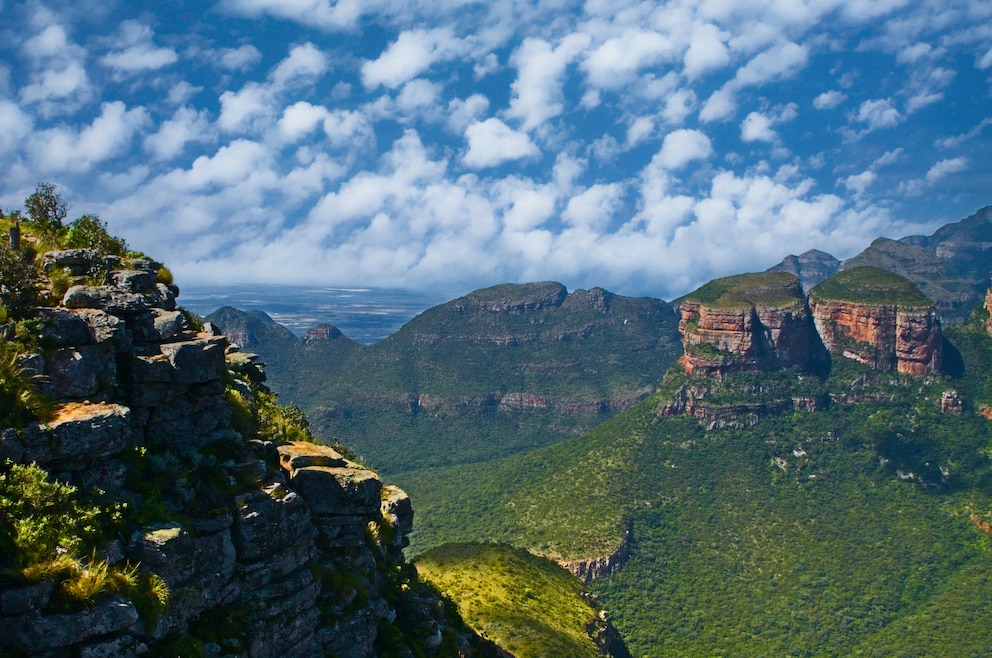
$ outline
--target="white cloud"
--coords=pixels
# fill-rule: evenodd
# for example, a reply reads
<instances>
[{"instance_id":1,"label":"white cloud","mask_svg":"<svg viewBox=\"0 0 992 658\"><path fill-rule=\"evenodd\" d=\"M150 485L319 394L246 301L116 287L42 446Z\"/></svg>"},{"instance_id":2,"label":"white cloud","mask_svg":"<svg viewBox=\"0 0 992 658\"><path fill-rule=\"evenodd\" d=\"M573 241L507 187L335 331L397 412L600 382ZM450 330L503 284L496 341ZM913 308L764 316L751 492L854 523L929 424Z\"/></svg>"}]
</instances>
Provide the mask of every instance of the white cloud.
<instances>
[{"instance_id":1,"label":"white cloud","mask_svg":"<svg viewBox=\"0 0 992 658\"><path fill-rule=\"evenodd\" d=\"M695 160L706 160L713 152L712 145L708 137L700 131L688 129L679 129L666 135L661 149L653 158L652 165L656 164L667 170L678 169Z\"/></svg>"},{"instance_id":2,"label":"white cloud","mask_svg":"<svg viewBox=\"0 0 992 658\"><path fill-rule=\"evenodd\" d=\"M133 20L127 20L121 23L118 37L114 42L124 47L113 51L103 56L100 61L103 65L113 69L118 73L131 74L148 70L157 70L178 62L178 54L171 48L157 47L153 42L153 33L150 27Z\"/></svg>"},{"instance_id":3,"label":"white cloud","mask_svg":"<svg viewBox=\"0 0 992 658\"><path fill-rule=\"evenodd\" d=\"M684 56L684 73L691 81L710 71L724 67L730 63L730 54L724 42L726 36L717 26L710 24L700 24L693 31L689 47Z\"/></svg>"},{"instance_id":4,"label":"white cloud","mask_svg":"<svg viewBox=\"0 0 992 658\"><path fill-rule=\"evenodd\" d=\"M459 135L463 134L466 128L480 119L488 109L490 101L487 97L481 94L475 94L465 99L456 98L449 102L447 109L448 121L447 126L450 131Z\"/></svg>"},{"instance_id":5,"label":"white cloud","mask_svg":"<svg viewBox=\"0 0 992 658\"><path fill-rule=\"evenodd\" d=\"M778 136L772 128L772 120L767 116L758 112L752 112L741 122L741 139L746 142L762 141L771 143L778 141Z\"/></svg>"},{"instance_id":6,"label":"white cloud","mask_svg":"<svg viewBox=\"0 0 992 658\"><path fill-rule=\"evenodd\" d=\"M992 49L990 49L977 59L976 63L976 67L983 70L992 67Z\"/></svg>"},{"instance_id":7,"label":"white cloud","mask_svg":"<svg viewBox=\"0 0 992 658\"><path fill-rule=\"evenodd\" d=\"M203 87L195 86L184 80L180 80L170 88L167 97L170 104L177 105L184 105L196 95L203 90Z\"/></svg>"},{"instance_id":8,"label":"white cloud","mask_svg":"<svg viewBox=\"0 0 992 658\"><path fill-rule=\"evenodd\" d=\"M381 85L393 89L398 87L429 69L434 63L448 59L461 53L464 45L460 40L454 38L450 28L442 28L430 30L410 30L402 32L377 59L364 62L361 68L362 81L365 87L371 89Z\"/></svg>"},{"instance_id":9,"label":"white cloud","mask_svg":"<svg viewBox=\"0 0 992 658\"><path fill-rule=\"evenodd\" d=\"M562 219L567 223L573 226L598 231L606 229L618 207L623 194L623 186L616 183L610 184L596 184L570 198L565 209L562 213Z\"/></svg>"},{"instance_id":10,"label":"white cloud","mask_svg":"<svg viewBox=\"0 0 992 658\"><path fill-rule=\"evenodd\" d=\"M222 68L232 71L244 71L249 69L262 60L262 53L254 45L246 44L235 48L224 48L219 50L219 57L218 62Z\"/></svg>"},{"instance_id":11,"label":"white cloud","mask_svg":"<svg viewBox=\"0 0 992 658\"><path fill-rule=\"evenodd\" d=\"M639 143L650 136L654 132L655 126L654 120L650 117L638 117L629 127L627 133L627 146L630 147Z\"/></svg>"},{"instance_id":12,"label":"white cloud","mask_svg":"<svg viewBox=\"0 0 992 658\"><path fill-rule=\"evenodd\" d=\"M27 147L33 160L42 172L87 172L94 166L118 154L128 147L133 136L148 120L148 114L144 108L127 109L122 101L101 104L101 113L89 126L85 126L77 131L66 127L52 128L32 134Z\"/></svg>"},{"instance_id":13,"label":"white cloud","mask_svg":"<svg viewBox=\"0 0 992 658\"><path fill-rule=\"evenodd\" d=\"M255 118L270 116L274 111L270 90L256 83L250 83L237 92L225 91L220 96L221 109L217 124L223 130L227 132L249 131Z\"/></svg>"},{"instance_id":14,"label":"white cloud","mask_svg":"<svg viewBox=\"0 0 992 658\"><path fill-rule=\"evenodd\" d=\"M472 168L483 168L495 166L508 161L537 156L540 152L527 135L513 130L497 118L490 118L484 121L472 124L466 129L465 134L468 144L468 150L463 158L463 163Z\"/></svg>"},{"instance_id":15,"label":"white cloud","mask_svg":"<svg viewBox=\"0 0 992 658\"><path fill-rule=\"evenodd\" d=\"M511 57L511 64L517 68L518 74L511 87L513 94L506 116L522 120L522 129L529 132L563 111L561 86L566 67L588 46L589 38L586 34L576 33L564 38L555 49L545 40L531 38L525 39Z\"/></svg>"},{"instance_id":16,"label":"white cloud","mask_svg":"<svg viewBox=\"0 0 992 658\"><path fill-rule=\"evenodd\" d=\"M933 47L926 43L919 42L902 48L897 54L896 61L902 64L915 64L920 60L931 56L935 53Z\"/></svg>"},{"instance_id":17,"label":"white cloud","mask_svg":"<svg viewBox=\"0 0 992 658\"><path fill-rule=\"evenodd\" d=\"M697 102L696 94L690 89L679 89L667 95L665 99L665 104L661 114L662 118L670 125L681 125L690 114L695 110Z\"/></svg>"},{"instance_id":18,"label":"white cloud","mask_svg":"<svg viewBox=\"0 0 992 658\"><path fill-rule=\"evenodd\" d=\"M820 110L827 110L836 108L847 99L847 95L842 92L835 90L831 90L822 93L815 97L813 101L814 108Z\"/></svg>"},{"instance_id":19,"label":"white cloud","mask_svg":"<svg viewBox=\"0 0 992 658\"><path fill-rule=\"evenodd\" d=\"M357 0L221 0L220 7L237 14L253 17L269 15L328 30L346 30L354 27L361 16L369 10L374 10L376 3Z\"/></svg>"},{"instance_id":20,"label":"white cloud","mask_svg":"<svg viewBox=\"0 0 992 658\"><path fill-rule=\"evenodd\" d=\"M147 136L144 141L145 150L151 151L157 160L170 160L182 153L186 145L193 142L208 142L215 137L211 124L209 113L204 110L198 111L191 107L181 107L174 113L172 117L161 124L157 132Z\"/></svg>"},{"instance_id":21,"label":"white cloud","mask_svg":"<svg viewBox=\"0 0 992 658\"><path fill-rule=\"evenodd\" d=\"M12 153L25 137L31 133L34 123L31 117L20 109L17 104L9 100L0 99L0 154Z\"/></svg>"},{"instance_id":22,"label":"white cloud","mask_svg":"<svg viewBox=\"0 0 992 658\"><path fill-rule=\"evenodd\" d=\"M326 54L309 42L292 48L287 57L279 63L269 76L275 88L281 88L297 82L309 82L323 75L329 69L329 63Z\"/></svg>"},{"instance_id":23,"label":"white cloud","mask_svg":"<svg viewBox=\"0 0 992 658\"><path fill-rule=\"evenodd\" d=\"M878 158L872 163L870 168L873 170L892 164L902 159L904 155L904 149L901 147L888 151Z\"/></svg>"},{"instance_id":24,"label":"white cloud","mask_svg":"<svg viewBox=\"0 0 992 658\"><path fill-rule=\"evenodd\" d=\"M949 175L955 173L965 170L968 165L968 159L964 156L951 159L945 159L938 162L931 167L925 175L925 179L927 183L932 184Z\"/></svg>"},{"instance_id":25,"label":"white cloud","mask_svg":"<svg viewBox=\"0 0 992 658\"><path fill-rule=\"evenodd\" d=\"M873 184L878 176L872 171L868 170L858 174L852 175L838 181L850 191L857 195L863 194L869 186Z\"/></svg>"},{"instance_id":26,"label":"white cloud","mask_svg":"<svg viewBox=\"0 0 992 658\"><path fill-rule=\"evenodd\" d=\"M734 77L710 96L700 113L700 119L705 122L728 120L737 109L736 96L737 92L747 87L763 85L770 82L791 77L807 65L808 57L808 48L790 41L777 44L752 58L748 63L738 69Z\"/></svg>"},{"instance_id":27,"label":"white cloud","mask_svg":"<svg viewBox=\"0 0 992 658\"><path fill-rule=\"evenodd\" d=\"M590 52L582 63L582 67L586 72L590 83L598 87L610 89L624 85L642 68L663 60L670 59L676 54L676 44L668 37L657 32L634 29L608 40Z\"/></svg>"},{"instance_id":28,"label":"white cloud","mask_svg":"<svg viewBox=\"0 0 992 658\"><path fill-rule=\"evenodd\" d=\"M284 109L277 126L279 132L288 142L296 142L314 131L330 114L326 107L313 105L305 101L300 101Z\"/></svg>"},{"instance_id":29,"label":"white cloud","mask_svg":"<svg viewBox=\"0 0 992 658\"><path fill-rule=\"evenodd\" d=\"M890 99L865 100L860 106L854 119L859 122L867 124L867 131L872 131L880 129L891 128L902 122L903 117L895 107Z\"/></svg>"},{"instance_id":30,"label":"white cloud","mask_svg":"<svg viewBox=\"0 0 992 658\"><path fill-rule=\"evenodd\" d=\"M19 95L22 103L36 106L35 110L44 117L70 113L89 100L92 92L85 66L87 53L83 48L71 41L65 27L55 21L55 17L45 10L41 10L33 17L39 32L26 40L21 51L30 61L29 82L20 89Z\"/></svg>"}]
</instances>

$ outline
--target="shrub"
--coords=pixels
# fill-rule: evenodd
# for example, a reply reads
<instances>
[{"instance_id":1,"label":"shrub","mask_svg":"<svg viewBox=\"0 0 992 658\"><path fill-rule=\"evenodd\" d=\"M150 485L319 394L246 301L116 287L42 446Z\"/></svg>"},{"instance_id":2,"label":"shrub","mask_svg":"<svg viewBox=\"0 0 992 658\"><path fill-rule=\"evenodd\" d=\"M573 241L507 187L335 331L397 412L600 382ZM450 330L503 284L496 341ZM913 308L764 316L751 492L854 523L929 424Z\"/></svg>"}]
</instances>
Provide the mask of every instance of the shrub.
<instances>
[{"instance_id":1,"label":"shrub","mask_svg":"<svg viewBox=\"0 0 992 658\"><path fill-rule=\"evenodd\" d=\"M29 252L18 253L10 249L9 245L4 242L0 244L0 301L6 308L9 315L15 318L22 318L29 314L37 301L39 284L36 270Z\"/></svg>"},{"instance_id":2,"label":"shrub","mask_svg":"<svg viewBox=\"0 0 992 658\"><path fill-rule=\"evenodd\" d=\"M103 253L124 257L127 253L127 248L124 240L110 235L105 222L95 215L84 215L71 223L65 242L66 248L87 248L96 249Z\"/></svg>"},{"instance_id":3,"label":"shrub","mask_svg":"<svg viewBox=\"0 0 992 658\"><path fill-rule=\"evenodd\" d=\"M30 375L20 366L18 353L10 343L0 343L0 423L6 426L21 426L26 422L33 419L45 420L51 417L54 403L37 389L34 382L35 377Z\"/></svg>"},{"instance_id":4,"label":"shrub","mask_svg":"<svg viewBox=\"0 0 992 658\"><path fill-rule=\"evenodd\" d=\"M58 554L76 555L87 541L95 539L99 534L100 508L81 505L75 497L76 489L70 485L49 480L47 472L35 464L15 464L8 461L2 467L0 474L0 552L9 557L21 568L54 561Z\"/></svg>"},{"instance_id":5,"label":"shrub","mask_svg":"<svg viewBox=\"0 0 992 658\"><path fill-rule=\"evenodd\" d=\"M57 186L51 183L41 183L36 189L36 191L25 200L25 205L28 215L27 225L39 233L48 241L55 240L63 233L63 221L68 213L68 205L58 192Z\"/></svg>"}]
</instances>

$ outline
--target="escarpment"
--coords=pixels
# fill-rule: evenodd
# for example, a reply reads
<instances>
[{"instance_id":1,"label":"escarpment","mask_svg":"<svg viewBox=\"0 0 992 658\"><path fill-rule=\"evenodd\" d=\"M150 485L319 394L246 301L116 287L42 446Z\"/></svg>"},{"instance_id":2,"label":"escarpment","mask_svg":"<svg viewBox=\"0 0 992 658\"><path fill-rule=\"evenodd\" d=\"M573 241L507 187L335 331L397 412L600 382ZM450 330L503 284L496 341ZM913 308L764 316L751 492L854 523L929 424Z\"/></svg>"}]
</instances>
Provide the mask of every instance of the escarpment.
<instances>
[{"instance_id":1,"label":"escarpment","mask_svg":"<svg viewBox=\"0 0 992 658\"><path fill-rule=\"evenodd\" d=\"M177 288L155 280L159 265L146 259L105 258L93 250L48 253L43 262L102 277L100 286L74 278L58 304L33 311L42 324L39 348L19 357L22 376L39 380L56 407L46 420L17 423L0 431L0 475L7 476L13 464L37 464L51 477L75 487L79 499L118 514L89 557L79 556L76 568L159 585L152 595L121 586L74 598L64 593L66 576L26 576L0 579L0 655L53 656L232 655L247 657L373 656L414 646L419 655L434 655L446 630L444 604L420 585L401 552L412 529L413 509L406 494L331 448L299 440L266 422L279 413L254 356L240 352L208 324L202 327L176 307ZM0 553L0 566L17 571L16 555ZM12 324L3 335L13 341Z\"/></svg>"},{"instance_id":2,"label":"escarpment","mask_svg":"<svg viewBox=\"0 0 992 658\"><path fill-rule=\"evenodd\" d=\"M781 273L750 274L718 279L690 294L682 303L680 329L685 350L682 362L687 372L722 375L734 372L795 367L802 371L819 372L826 366L830 355L853 359L879 370L918 375L941 371L943 359L943 340L936 308L910 281L892 272L872 267L860 267L838 272L811 289L808 302L795 276Z\"/></svg>"},{"instance_id":3,"label":"escarpment","mask_svg":"<svg viewBox=\"0 0 992 658\"><path fill-rule=\"evenodd\" d=\"M839 272L812 289L809 297L814 319L824 343L833 355L853 359L879 370L918 375L941 371L943 360L943 339L935 305L908 280L894 273L874 267L861 267Z\"/></svg>"},{"instance_id":4,"label":"escarpment","mask_svg":"<svg viewBox=\"0 0 992 658\"><path fill-rule=\"evenodd\" d=\"M825 355L813 326L809 309L798 278L790 273L745 274L716 280L689 294L681 303L681 318L679 327L685 351L682 362L687 372L722 375L743 370L770 370L793 366L805 370L814 370L824 361Z\"/></svg>"}]
</instances>

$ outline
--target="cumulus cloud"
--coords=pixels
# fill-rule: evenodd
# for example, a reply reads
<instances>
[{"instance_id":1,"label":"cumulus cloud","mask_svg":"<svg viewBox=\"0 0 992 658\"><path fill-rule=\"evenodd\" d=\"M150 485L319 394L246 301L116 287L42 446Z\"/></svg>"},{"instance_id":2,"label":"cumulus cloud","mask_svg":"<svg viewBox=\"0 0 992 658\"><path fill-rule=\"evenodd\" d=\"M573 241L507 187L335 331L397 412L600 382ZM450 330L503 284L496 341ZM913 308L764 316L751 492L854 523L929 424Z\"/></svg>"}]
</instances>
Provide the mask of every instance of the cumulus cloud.
<instances>
[{"instance_id":1,"label":"cumulus cloud","mask_svg":"<svg viewBox=\"0 0 992 658\"><path fill-rule=\"evenodd\" d=\"M903 121L903 117L890 99L865 100L859 107L853 119L858 122L866 124L866 132L894 127Z\"/></svg>"},{"instance_id":2,"label":"cumulus cloud","mask_svg":"<svg viewBox=\"0 0 992 658\"><path fill-rule=\"evenodd\" d=\"M103 56L100 61L103 65L113 69L119 74L132 74L144 71L161 69L178 61L178 55L174 49L156 46L153 41L153 33L150 27L133 20L126 20L120 25L119 34L115 42L120 47Z\"/></svg>"},{"instance_id":3,"label":"cumulus cloud","mask_svg":"<svg viewBox=\"0 0 992 658\"><path fill-rule=\"evenodd\" d=\"M270 16L291 20L304 25L310 25L329 30L345 30L353 28L364 13L375 8L375 2L361 2L357 0L222 0L219 6L228 11L249 17Z\"/></svg>"},{"instance_id":4,"label":"cumulus cloud","mask_svg":"<svg viewBox=\"0 0 992 658\"><path fill-rule=\"evenodd\" d=\"M773 81L792 77L807 64L809 53L807 47L790 41L775 45L754 57L738 70L733 78L711 95L700 112L700 119L705 122L728 120L737 110L736 94L744 88L763 85Z\"/></svg>"},{"instance_id":5,"label":"cumulus cloud","mask_svg":"<svg viewBox=\"0 0 992 658\"><path fill-rule=\"evenodd\" d=\"M522 120L522 130L530 131L563 111L561 86L566 67L585 49L589 42L589 36L577 32L566 37L555 47L542 39L526 38L511 57L511 63L519 72L511 87L513 94L506 116Z\"/></svg>"},{"instance_id":6,"label":"cumulus cloud","mask_svg":"<svg viewBox=\"0 0 992 658\"><path fill-rule=\"evenodd\" d=\"M832 90L822 93L815 97L813 101L814 108L820 110L827 110L836 108L847 99L847 95L837 90Z\"/></svg>"},{"instance_id":7,"label":"cumulus cloud","mask_svg":"<svg viewBox=\"0 0 992 658\"><path fill-rule=\"evenodd\" d=\"M65 27L47 12L41 11L34 19L40 24L38 32L25 41L22 51L30 60L29 82L20 89L20 98L22 103L36 106L38 112L45 117L71 112L88 100L92 92L85 66L86 51L70 39Z\"/></svg>"},{"instance_id":8,"label":"cumulus cloud","mask_svg":"<svg viewBox=\"0 0 992 658\"><path fill-rule=\"evenodd\" d=\"M101 104L101 113L91 124L78 130L64 127L53 128L34 133L29 139L28 150L39 170L46 172L86 172L96 165L122 152L129 144L133 136L148 120L147 111L142 108L127 109L122 101Z\"/></svg>"},{"instance_id":9,"label":"cumulus cloud","mask_svg":"<svg viewBox=\"0 0 992 658\"><path fill-rule=\"evenodd\" d=\"M697 130L687 129L680 129L667 134L664 139L661 150L655 155L652 164L658 164L662 169L671 170L678 169L695 160L704 160L712 154L713 150L710 139L703 133Z\"/></svg>"},{"instance_id":10,"label":"cumulus cloud","mask_svg":"<svg viewBox=\"0 0 992 658\"><path fill-rule=\"evenodd\" d=\"M0 154L8 154L14 151L22 139L31 133L34 123L31 117L20 109L17 104L9 100L0 99Z\"/></svg>"},{"instance_id":11,"label":"cumulus cloud","mask_svg":"<svg viewBox=\"0 0 992 658\"><path fill-rule=\"evenodd\" d=\"M223 48L218 51L219 56L216 60L222 68L231 71L243 71L249 69L262 60L262 53L254 46L250 44L246 44L235 48Z\"/></svg>"},{"instance_id":12,"label":"cumulus cloud","mask_svg":"<svg viewBox=\"0 0 992 658\"><path fill-rule=\"evenodd\" d=\"M461 54L464 45L462 41L453 37L452 31L447 27L430 30L417 29L404 31L376 60L366 61L362 66L361 71L363 84L368 88L374 88L381 85L392 89L396 88L427 70L435 63Z\"/></svg>"},{"instance_id":13,"label":"cumulus cloud","mask_svg":"<svg viewBox=\"0 0 992 658\"><path fill-rule=\"evenodd\" d=\"M496 166L505 162L539 155L540 151L525 133L515 131L497 118L489 118L482 122L477 122L466 128L465 135L468 142L468 150L462 160L470 168L483 168Z\"/></svg>"},{"instance_id":14,"label":"cumulus cloud","mask_svg":"<svg viewBox=\"0 0 992 658\"><path fill-rule=\"evenodd\" d=\"M968 165L968 159L964 156L951 159L945 159L938 162L931 167L926 173L925 178L927 183L932 184L949 175L965 170Z\"/></svg>"},{"instance_id":15,"label":"cumulus cloud","mask_svg":"<svg viewBox=\"0 0 992 658\"><path fill-rule=\"evenodd\" d=\"M603 43L588 53L582 64L590 83L600 88L614 88L624 85L642 68L660 61L673 58L677 51L677 44L670 38L657 32L638 29L632 29Z\"/></svg>"},{"instance_id":16,"label":"cumulus cloud","mask_svg":"<svg viewBox=\"0 0 992 658\"><path fill-rule=\"evenodd\" d=\"M685 74L691 81L713 70L721 68L730 63L730 53L725 44L726 34L713 24L702 24L694 28L689 46L683 58Z\"/></svg>"},{"instance_id":17,"label":"cumulus cloud","mask_svg":"<svg viewBox=\"0 0 992 658\"><path fill-rule=\"evenodd\" d=\"M151 152L156 160L171 160L183 152L188 143L208 142L214 139L215 135L208 112L188 107L180 107L170 119L164 121L159 127L158 131L147 136L144 141L145 149Z\"/></svg>"}]
</instances>

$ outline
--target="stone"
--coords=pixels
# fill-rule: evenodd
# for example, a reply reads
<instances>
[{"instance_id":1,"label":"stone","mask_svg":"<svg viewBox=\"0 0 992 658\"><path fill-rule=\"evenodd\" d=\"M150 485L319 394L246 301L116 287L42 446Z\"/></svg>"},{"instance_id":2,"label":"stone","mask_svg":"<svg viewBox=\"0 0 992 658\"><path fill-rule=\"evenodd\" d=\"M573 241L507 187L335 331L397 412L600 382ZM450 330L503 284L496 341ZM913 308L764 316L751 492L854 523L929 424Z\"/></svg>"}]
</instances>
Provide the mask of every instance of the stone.
<instances>
[{"instance_id":1,"label":"stone","mask_svg":"<svg viewBox=\"0 0 992 658\"><path fill-rule=\"evenodd\" d=\"M348 465L348 461L336 451L329 447L307 442L292 442L276 446L281 469L285 472L288 477L292 478L297 469L313 466L344 467Z\"/></svg>"},{"instance_id":2,"label":"stone","mask_svg":"<svg viewBox=\"0 0 992 658\"><path fill-rule=\"evenodd\" d=\"M238 508L233 529L233 540L241 559L246 562L253 562L269 556L289 545L312 543L314 532L309 509L302 496L278 482L270 482L260 490L241 495L236 498Z\"/></svg>"},{"instance_id":3,"label":"stone","mask_svg":"<svg viewBox=\"0 0 992 658\"><path fill-rule=\"evenodd\" d=\"M0 635L7 645L31 654L50 649L56 649L82 643L91 638L108 635L126 628L138 620L138 614L132 602L118 594L86 608L81 612L72 614L26 615L0 617Z\"/></svg>"},{"instance_id":4,"label":"stone","mask_svg":"<svg viewBox=\"0 0 992 658\"><path fill-rule=\"evenodd\" d=\"M56 470L78 468L104 459L118 453L130 443L129 409L120 405L105 403L78 403L74 402L56 406L53 419L47 424L30 426L18 435L4 430L2 443L13 445L16 440L20 440L20 455L17 461L28 462L35 461L45 467L53 465Z\"/></svg>"},{"instance_id":5,"label":"stone","mask_svg":"<svg viewBox=\"0 0 992 658\"><path fill-rule=\"evenodd\" d=\"M365 469L317 466L310 466L294 470L294 474L290 481L290 486L302 495L314 515L350 515L361 516L369 520L375 520L380 514L380 494L382 483L374 472Z\"/></svg>"},{"instance_id":6,"label":"stone","mask_svg":"<svg viewBox=\"0 0 992 658\"><path fill-rule=\"evenodd\" d=\"M89 327L84 319L78 313L62 308L44 308L38 308L38 315L43 323L42 336L57 347L78 346L89 344L92 340Z\"/></svg>"},{"instance_id":7,"label":"stone","mask_svg":"<svg viewBox=\"0 0 992 658\"><path fill-rule=\"evenodd\" d=\"M107 345L85 345L75 348L65 348L57 351L46 359L45 366L46 382L42 388L54 398L63 400L80 399L94 397L101 391L108 392L112 391L116 380L116 357L111 347Z\"/></svg>"},{"instance_id":8,"label":"stone","mask_svg":"<svg viewBox=\"0 0 992 658\"><path fill-rule=\"evenodd\" d=\"M42 269L46 272L50 272L57 268L66 268L74 276L86 276L90 271L103 265L103 259L99 251L95 249L80 248L78 249L61 250L46 252L42 257Z\"/></svg>"},{"instance_id":9,"label":"stone","mask_svg":"<svg viewBox=\"0 0 992 658\"><path fill-rule=\"evenodd\" d=\"M49 601L54 591L54 582L50 580L44 580L27 586L5 590L0 595L0 611L4 615L14 615L37 611L43 608Z\"/></svg>"},{"instance_id":10,"label":"stone","mask_svg":"<svg viewBox=\"0 0 992 658\"><path fill-rule=\"evenodd\" d=\"M127 292L136 293L143 293L150 294L156 291L156 281L154 272L150 272L146 270L116 270L109 272L108 277L109 283L119 289Z\"/></svg>"},{"instance_id":11,"label":"stone","mask_svg":"<svg viewBox=\"0 0 992 658\"><path fill-rule=\"evenodd\" d=\"M174 368L173 381L181 383L202 383L223 378L226 373L225 351L227 343L226 338L201 334L190 340L162 344L160 348L162 354Z\"/></svg>"}]
</instances>

